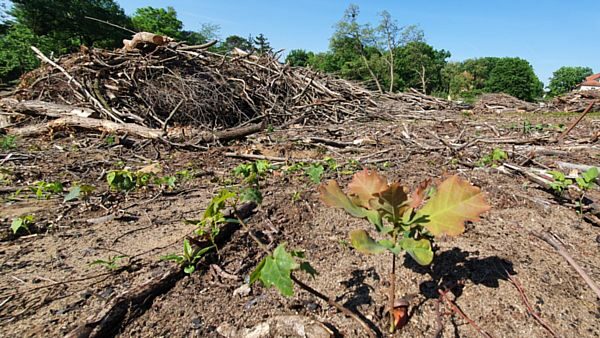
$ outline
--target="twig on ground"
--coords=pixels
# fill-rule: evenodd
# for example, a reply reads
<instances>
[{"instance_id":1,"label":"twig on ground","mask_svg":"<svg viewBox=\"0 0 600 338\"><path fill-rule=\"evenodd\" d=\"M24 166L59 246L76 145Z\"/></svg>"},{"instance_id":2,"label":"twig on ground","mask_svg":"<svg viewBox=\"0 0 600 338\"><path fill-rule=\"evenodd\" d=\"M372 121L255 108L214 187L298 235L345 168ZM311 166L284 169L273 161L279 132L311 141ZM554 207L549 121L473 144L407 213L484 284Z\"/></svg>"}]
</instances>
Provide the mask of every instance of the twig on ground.
<instances>
[{"instance_id":1,"label":"twig on ground","mask_svg":"<svg viewBox=\"0 0 600 338\"><path fill-rule=\"evenodd\" d=\"M446 301L446 303L450 306L453 311L459 315L464 319L482 336L488 338L493 338L493 336L492 336L481 328L472 320L459 308L447 297L445 292L441 290L437 290L440 295L440 299L441 298Z\"/></svg>"}]
</instances>

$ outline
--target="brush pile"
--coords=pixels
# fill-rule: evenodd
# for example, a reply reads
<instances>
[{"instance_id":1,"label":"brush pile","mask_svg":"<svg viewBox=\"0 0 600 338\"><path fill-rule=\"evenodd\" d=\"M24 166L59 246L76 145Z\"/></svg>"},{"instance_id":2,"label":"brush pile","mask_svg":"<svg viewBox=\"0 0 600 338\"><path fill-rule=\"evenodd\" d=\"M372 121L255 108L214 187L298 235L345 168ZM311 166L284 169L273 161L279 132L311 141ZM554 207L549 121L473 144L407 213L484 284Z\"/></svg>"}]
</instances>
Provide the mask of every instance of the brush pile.
<instances>
[{"instance_id":1,"label":"brush pile","mask_svg":"<svg viewBox=\"0 0 600 338\"><path fill-rule=\"evenodd\" d=\"M600 105L600 91L594 90L590 90L586 91L573 91L553 99L548 104L547 109L551 111L564 112L583 112L588 105L593 102L598 102ZM600 107L596 106L596 110Z\"/></svg>"},{"instance_id":2,"label":"brush pile","mask_svg":"<svg viewBox=\"0 0 600 338\"><path fill-rule=\"evenodd\" d=\"M481 114L498 113L530 112L535 112L540 110L540 106L534 103L524 101L510 95L502 93L493 93L489 94L483 94L474 105L473 112Z\"/></svg>"},{"instance_id":3,"label":"brush pile","mask_svg":"<svg viewBox=\"0 0 600 338\"><path fill-rule=\"evenodd\" d=\"M275 125L297 122L314 123L336 123L351 119L376 117L379 111L371 92L352 82L327 76L304 68L295 68L283 65L270 55L257 56L238 50L227 56L214 53L208 50L208 45L198 46L187 46L171 41L133 45L131 41L126 41L124 49L113 51L83 48L80 52L61 57L54 66L48 63L24 77L16 98L20 100L35 100L83 107L88 106L99 112L102 118L119 122L131 122L149 128L162 128L181 125L213 130L242 126L249 123L265 122Z\"/></svg>"}]
</instances>

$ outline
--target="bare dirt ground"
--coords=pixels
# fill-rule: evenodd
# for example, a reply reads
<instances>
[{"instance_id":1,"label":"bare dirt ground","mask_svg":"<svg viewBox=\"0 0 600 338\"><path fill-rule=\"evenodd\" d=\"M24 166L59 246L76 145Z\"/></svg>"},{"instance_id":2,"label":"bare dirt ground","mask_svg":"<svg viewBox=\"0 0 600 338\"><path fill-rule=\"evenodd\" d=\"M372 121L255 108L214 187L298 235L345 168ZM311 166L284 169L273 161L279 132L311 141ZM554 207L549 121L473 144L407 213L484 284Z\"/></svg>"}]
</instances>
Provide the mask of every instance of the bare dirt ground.
<instances>
[{"instance_id":1,"label":"bare dirt ground","mask_svg":"<svg viewBox=\"0 0 600 338\"><path fill-rule=\"evenodd\" d=\"M409 322L395 337L433 337L441 326L441 337L477 337L477 331L439 299L438 290L449 290L447 296L469 318L493 337L540 337L553 336L527 311L524 295L534 311L560 337L600 337L600 307L595 294L560 254L532 233L548 232L556 236L592 279L600 283L600 227L523 176L491 165L478 166L476 162L496 148L509 153L506 161L529 168L556 168L556 160L596 166L600 163L599 114L590 115L570 133L562 145L548 142L559 134L559 124L568 124L576 115L520 114L474 116L466 113L374 122L358 122L316 127L295 126L254 135L243 141L202 151L173 150L162 145L125 138L107 143L107 135L73 133L64 130L36 139L16 139L16 148L1 150L0 160L4 179L2 187L0 261L0 337L64 336L104 309L112 300L172 270L176 264L159 260L159 256L180 251L183 238L194 230L182 220L199 218L211 197L221 188L235 181L230 171L243 160L224 155L231 152L298 159L334 158L340 167L325 172L322 180L335 179L346 184L351 173L361 168L379 169L389 178L414 186L425 178L437 178L446 173L457 173L485 191L492 208L478 223L468 225L464 235L439 241L433 266L424 268L406 258L398 270L397 297L411 296ZM142 306L130 306L109 335L143 337L199 337L244 336L245 330L282 315L302 315L324 324L340 337L366 337L360 326L314 296L297 288L294 297L286 298L255 283L249 293L233 292L244 284L263 254L240 228L222 243L218 253L209 254L192 276L180 276L147 298ZM291 248L302 249L319 273L315 278L298 275L305 282L361 314L387 337L382 313L386 300L390 257L359 254L348 245L348 231L369 225L319 202L317 187L303 172L287 173L281 169L270 172L263 186L264 201L247 220L254 233L272 248L284 241ZM172 190L153 185L127 193L109 191L105 173L124 166L136 170L158 162L166 176L188 169L192 174L180 178ZM66 188L76 181L96 186L88 201L63 202L64 193L39 200L28 187L37 181L61 181ZM36 217L30 233L11 234L11 219L28 214ZM123 254L115 270L89 263ZM319 138L341 142L335 147L311 138ZM597 185L589 196L599 196Z\"/></svg>"}]
</instances>

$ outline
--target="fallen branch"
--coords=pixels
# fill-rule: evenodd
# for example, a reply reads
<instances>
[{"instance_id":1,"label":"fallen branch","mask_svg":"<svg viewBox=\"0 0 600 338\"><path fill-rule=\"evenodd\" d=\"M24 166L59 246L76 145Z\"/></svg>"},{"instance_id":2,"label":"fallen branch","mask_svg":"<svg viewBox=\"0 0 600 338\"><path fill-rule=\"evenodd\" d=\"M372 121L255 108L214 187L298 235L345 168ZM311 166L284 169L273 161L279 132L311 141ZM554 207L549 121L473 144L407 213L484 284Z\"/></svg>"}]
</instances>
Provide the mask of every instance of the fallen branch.
<instances>
[{"instance_id":1,"label":"fallen branch","mask_svg":"<svg viewBox=\"0 0 600 338\"><path fill-rule=\"evenodd\" d=\"M179 265L171 268L158 278L152 279L142 284L131 290L126 291L115 298L100 312L91 316L84 322L68 333L64 338L75 338L104 337L109 336L119 328L121 323L128 313L137 313L131 309L141 307L152 302L155 297L168 291L185 275ZM240 227L238 223L231 222L224 225L212 243L208 241L199 244L202 246L208 246L212 245L223 246ZM248 218L256 207L254 203L247 203L239 208L235 213Z\"/></svg>"},{"instance_id":2,"label":"fallen branch","mask_svg":"<svg viewBox=\"0 0 600 338\"><path fill-rule=\"evenodd\" d=\"M517 289L520 295L522 301L526 307L528 314L530 315L545 329L554 337L560 337L545 321L544 322L538 313L534 311L523 288L520 283L516 277L512 276L506 271L505 272L508 279Z\"/></svg>"},{"instance_id":3,"label":"fallen branch","mask_svg":"<svg viewBox=\"0 0 600 338\"><path fill-rule=\"evenodd\" d=\"M550 245L568 262L583 279L596 295L599 300L600 298L600 289L591 278L581 267L570 255L562 245L552 236L549 233L545 232L540 234L532 233L532 234L548 243Z\"/></svg>"},{"instance_id":4,"label":"fallen branch","mask_svg":"<svg viewBox=\"0 0 600 338\"><path fill-rule=\"evenodd\" d=\"M438 293L440 294L440 298L441 298L446 301L446 302L451 308L454 312L458 314L464 319L482 336L488 338L492 338L492 336L488 333L482 329L472 320L461 310L449 299L443 291L438 289Z\"/></svg>"},{"instance_id":5,"label":"fallen branch","mask_svg":"<svg viewBox=\"0 0 600 338\"><path fill-rule=\"evenodd\" d=\"M105 114L111 118L119 122L123 122L120 118L116 116L110 111L105 108L90 92L85 89L81 83L80 83L63 68L45 56L40 50L33 46L30 47L38 57L41 60L51 65L57 69L65 75L69 81L69 82L74 84L97 109Z\"/></svg>"}]
</instances>

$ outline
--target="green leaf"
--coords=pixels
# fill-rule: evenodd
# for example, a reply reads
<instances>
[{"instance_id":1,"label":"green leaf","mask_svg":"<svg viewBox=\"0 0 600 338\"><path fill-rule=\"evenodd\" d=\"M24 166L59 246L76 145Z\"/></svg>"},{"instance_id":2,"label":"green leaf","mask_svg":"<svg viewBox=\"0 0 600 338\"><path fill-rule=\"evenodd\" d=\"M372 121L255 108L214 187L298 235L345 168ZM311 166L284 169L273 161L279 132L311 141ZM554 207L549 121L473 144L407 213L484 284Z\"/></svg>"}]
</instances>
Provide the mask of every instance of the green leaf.
<instances>
[{"instance_id":1,"label":"green leaf","mask_svg":"<svg viewBox=\"0 0 600 338\"><path fill-rule=\"evenodd\" d=\"M75 186L71 188L68 193L65 197L63 201L63 202L67 202L78 199L81 193L81 187L79 186Z\"/></svg>"},{"instance_id":2,"label":"green leaf","mask_svg":"<svg viewBox=\"0 0 600 338\"><path fill-rule=\"evenodd\" d=\"M184 272L187 274L192 274L195 270L195 265L193 264L191 264L184 267Z\"/></svg>"},{"instance_id":3,"label":"green leaf","mask_svg":"<svg viewBox=\"0 0 600 338\"><path fill-rule=\"evenodd\" d=\"M320 184L322 175L324 172L324 167L321 165L319 165L314 164L309 167L305 169L305 172L312 182L316 184Z\"/></svg>"},{"instance_id":4,"label":"green leaf","mask_svg":"<svg viewBox=\"0 0 600 338\"><path fill-rule=\"evenodd\" d=\"M450 177L440 184L435 195L426 203L424 207L417 212L416 218L426 217L427 221L423 225L429 232L435 236L445 235L456 236L464 232L464 221L477 221L482 213L489 210L490 208L479 188L473 186L468 182L455 175Z\"/></svg>"},{"instance_id":5,"label":"green leaf","mask_svg":"<svg viewBox=\"0 0 600 338\"><path fill-rule=\"evenodd\" d=\"M388 248L372 239L366 231L361 229L357 229L350 232L350 236L351 244L356 250L362 253L371 254L379 254L385 252Z\"/></svg>"},{"instance_id":6,"label":"green leaf","mask_svg":"<svg viewBox=\"0 0 600 338\"><path fill-rule=\"evenodd\" d=\"M258 280L259 280L262 270L264 267L266 260L266 258L262 259L257 266L251 274L250 273L249 284L251 285L257 281Z\"/></svg>"},{"instance_id":7,"label":"green leaf","mask_svg":"<svg viewBox=\"0 0 600 338\"><path fill-rule=\"evenodd\" d=\"M328 206L336 208L342 208L354 217L361 218L366 218L380 229L382 226L382 222L381 217L376 210L369 210L356 205L349 199L347 195L342 192L337 182L333 180L330 180L326 183L320 185L318 189L320 193L321 200Z\"/></svg>"},{"instance_id":8,"label":"green leaf","mask_svg":"<svg viewBox=\"0 0 600 338\"><path fill-rule=\"evenodd\" d=\"M213 247L214 246L209 246L204 248L203 248L199 250L194 254L193 261L195 261L202 257L206 252L210 251Z\"/></svg>"},{"instance_id":9,"label":"green leaf","mask_svg":"<svg viewBox=\"0 0 600 338\"><path fill-rule=\"evenodd\" d=\"M15 235L18 232L21 227L24 227L24 220L20 217L14 218L11 224L11 229Z\"/></svg>"},{"instance_id":10,"label":"green leaf","mask_svg":"<svg viewBox=\"0 0 600 338\"><path fill-rule=\"evenodd\" d=\"M260 190L253 187L249 187L245 189L243 189L240 193L240 200L243 202L254 202L258 204L261 204L263 199L262 192L261 194Z\"/></svg>"},{"instance_id":11,"label":"green leaf","mask_svg":"<svg viewBox=\"0 0 600 338\"><path fill-rule=\"evenodd\" d=\"M587 182L591 182L597 179L599 175L599 171L597 167L593 167L589 169L581 174L581 175Z\"/></svg>"},{"instance_id":12,"label":"green leaf","mask_svg":"<svg viewBox=\"0 0 600 338\"><path fill-rule=\"evenodd\" d=\"M169 255L162 256L161 255L160 260L173 261L178 262L176 263L182 264L185 259L182 255L176 254L167 254Z\"/></svg>"},{"instance_id":13,"label":"green leaf","mask_svg":"<svg viewBox=\"0 0 600 338\"><path fill-rule=\"evenodd\" d=\"M395 243L391 240L387 239L384 239L377 242L391 252L396 255L399 255L402 250L402 247Z\"/></svg>"},{"instance_id":14,"label":"green leaf","mask_svg":"<svg viewBox=\"0 0 600 338\"><path fill-rule=\"evenodd\" d=\"M184 257L189 261L191 261L193 253L193 250L188 239L184 239Z\"/></svg>"},{"instance_id":15,"label":"green leaf","mask_svg":"<svg viewBox=\"0 0 600 338\"><path fill-rule=\"evenodd\" d=\"M399 242L400 246L420 265L427 265L431 263L433 259L433 252L431 248L431 244L429 240L425 239L417 240L410 238L402 238Z\"/></svg>"},{"instance_id":16,"label":"green leaf","mask_svg":"<svg viewBox=\"0 0 600 338\"><path fill-rule=\"evenodd\" d=\"M280 244L274 251L272 256L266 257L264 265L261 270L260 279L265 286L268 287L275 286L281 294L288 297L293 295L293 282L291 279L291 271L300 268L300 265L297 263L292 255L285 251L285 244Z\"/></svg>"}]
</instances>

